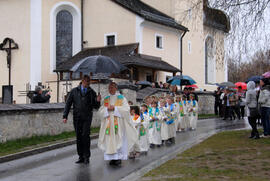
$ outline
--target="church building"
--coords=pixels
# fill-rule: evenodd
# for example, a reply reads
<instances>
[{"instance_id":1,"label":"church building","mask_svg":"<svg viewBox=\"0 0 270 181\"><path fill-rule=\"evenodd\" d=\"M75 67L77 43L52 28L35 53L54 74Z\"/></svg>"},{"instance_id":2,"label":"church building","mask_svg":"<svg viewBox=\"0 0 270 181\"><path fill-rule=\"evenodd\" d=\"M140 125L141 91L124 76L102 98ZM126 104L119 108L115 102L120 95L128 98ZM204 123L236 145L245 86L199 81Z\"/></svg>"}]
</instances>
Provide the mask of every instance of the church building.
<instances>
[{"instance_id":1,"label":"church building","mask_svg":"<svg viewBox=\"0 0 270 181\"><path fill-rule=\"evenodd\" d=\"M38 84L49 85L52 92L51 102L57 102L57 81L60 77L56 71L62 69L61 65L69 61L75 61L81 56L93 55L99 53L118 57L120 62L132 69L134 80L166 81L169 77L178 74L182 71L184 75L189 75L196 80L198 86L204 89L211 90L215 89L213 83L227 81L224 43L226 36L230 29L229 19L222 11L210 8L207 0L203 0L195 9L190 0L0 0L0 7L1 14L0 44L7 37L12 39L18 45L18 49L11 50L11 85L13 85L13 99L18 103L28 103L27 99L21 92L35 89ZM8 85L9 73L7 66L7 51L0 51L0 86ZM2 88L0 88L0 98L2 95ZM123 58L123 54L129 57Z\"/></svg>"}]
</instances>

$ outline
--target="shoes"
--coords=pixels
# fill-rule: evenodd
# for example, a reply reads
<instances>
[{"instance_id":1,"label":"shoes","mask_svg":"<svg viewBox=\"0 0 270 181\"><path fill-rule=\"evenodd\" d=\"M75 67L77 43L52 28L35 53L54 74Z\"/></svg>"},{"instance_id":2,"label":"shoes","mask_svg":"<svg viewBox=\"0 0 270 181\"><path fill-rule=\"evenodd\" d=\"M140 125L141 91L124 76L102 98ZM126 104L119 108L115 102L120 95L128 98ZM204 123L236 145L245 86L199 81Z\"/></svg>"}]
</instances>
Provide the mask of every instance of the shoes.
<instances>
[{"instance_id":1,"label":"shoes","mask_svg":"<svg viewBox=\"0 0 270 181\"><path fill-rule=\"evenodd\" d=\"M259 137L264 138L268 138L269 136L263 134Z\"/></svg>"},{"instance_id":2,"label":"shoes","mask_svg":"<svg viewBox=\"0 0 270 181\"><path fill-rule=\"evenodd\" d=\"M121 165L121 160L112 160L109 162L109 166L110 165L118 166Z\"/></svg>"},{"instance_id":3,"label":"shoes","mask_svg":"<svg viewBox=\"0 0 270 181\"><path fill-rule=\"evenodd\" d=\"M130 153L128 157L130 158L128 159L135 159L135 154L134 153Z\"/></svg>"},{"instance_id":4,"label":"shoes","mask_svg":"<svg viewBox=\"0 0 270 181\"><path fill-rule=\"evenodd\" d=\"M84 159L83 158L79 158L78 161L74 162L77 164L84 163Z\"/></svg>"},{"instance_id":5,"label":"shoes","mask_svg":"<svg viewBox=\"0 0 270 181\"><path fill-rule=\"evenodd\" d=\"M117 160L111 160L109 163L109 165L115 165L115 161Z\"/></svg>"},{"instance_id":6,"label":"shoes","mask_svg":"<svg viewBox=\"0 0 270 181\"><path fill-rule=\"evenodd\" d=\"M255 135L252 135L248 138L252 139L255 138Z\"/></svg>"},{"instance_id":7,"label":"shoes","mask_svg":"<svg viewBox=\"0 0 270 181\"><path fill-rule=\"evenodd\" d=\"M155 148L155 145L154 144L150 144L150 148Z\"/></svg>"},{"instance_id":8,"label":"shoes","mask_svg":"<svg viewBox=\"0 0 270 181\"><path fill-rule=\"evenodd\" d=\"M260 138L259 134L257 137L256 135L254 139L260 139Z\"/></svg>"},{"instance_id":9,"label":"shoes","mask_svg":"<svg viewBox=\"0 0 270 181\"><path fill-rule=\"evenodd\" d=\"M89 164L89 158L85 158L87 159L84 159L84 164L87 165Z\"/></svg>"},{"instance_id":10,"label":"shoes","mask_svg":"<svg viewBox=\"0 0 270 181\"><path fill-rule=\"evenodd\" d=\"M265 135L263 134L259 136L262 138L265 138Z\"/></svg>"},{"instance_id":11,"label":"shoes","mask_svg":"<svg viewBox=\"0 0 270 181\"><path fill-rule=\"evenodd\" d=\"M171 145L173 143L169 140L167 140L166 143L167 146Z\"/></svg>"},{"instance_id":12,"label":"shoes","mask_svg":"<svg viewBox=\"0 0 270 181\"><path fill-rule=\"evenodd\" d=\"M117 166L121 165L121 160L116 160L115 163L116 167Z\"/></svg>"}]
</instances>

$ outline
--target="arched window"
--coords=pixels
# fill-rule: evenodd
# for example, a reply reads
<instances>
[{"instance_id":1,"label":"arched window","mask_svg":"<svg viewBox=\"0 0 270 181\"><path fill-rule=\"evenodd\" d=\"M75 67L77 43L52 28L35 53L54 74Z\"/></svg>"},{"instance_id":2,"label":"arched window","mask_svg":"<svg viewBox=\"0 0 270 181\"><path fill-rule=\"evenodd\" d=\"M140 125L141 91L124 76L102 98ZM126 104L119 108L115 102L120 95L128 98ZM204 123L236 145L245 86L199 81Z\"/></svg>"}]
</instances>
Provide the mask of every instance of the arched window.
<instances>
[{"instance_id":1,"label":"arched window","mask_svg":"<svg viewBox=\"0 0 270 181\"><path fill-rule=\"evenodd\" d=\"M215 82L215 78L216 70L215 72L216 66L215 56L214 41L212 37L207 37L205 41L205 83L208 84L213 84L217 82Z\"/></svg>"},{"instance_id":2,"label":"arched window","mask_svg":"<svg viewBox=\"0 0 270 181\"><path fill-rule=\"evenodd\" d=\"M56 18L56 67L62 62L66 61L67 60L72 57L72 49L73 43L72 45L73 29L73 19L72 15L69 11L65 10L62 10L58 12Z\"/></svg>"},{"instance_id":3,"label":"arched window","mask_svg":"<svg viewBox=\"0 0 270 181\"><path fill-rule=\"evenodd\" d=\"M79 8L74 4L70 2L64 1L60 2L55 4L51 10L50 15L50 72L53 74L58 64L66 60L72 56L78 53L81 49L81 13Z\"/></svg>"}]
</instances>

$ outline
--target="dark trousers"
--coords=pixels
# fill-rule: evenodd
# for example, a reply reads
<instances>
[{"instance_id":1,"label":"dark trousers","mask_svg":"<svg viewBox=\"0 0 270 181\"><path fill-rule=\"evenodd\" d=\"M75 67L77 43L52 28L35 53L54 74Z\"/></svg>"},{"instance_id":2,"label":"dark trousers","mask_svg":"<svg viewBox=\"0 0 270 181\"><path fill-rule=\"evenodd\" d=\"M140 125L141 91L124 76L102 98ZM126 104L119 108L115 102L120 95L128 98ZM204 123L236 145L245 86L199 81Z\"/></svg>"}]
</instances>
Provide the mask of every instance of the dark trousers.
<instances>
[{"instance_id":1,"label":"dark trousers","mask_svg":"<svg viewBox=\"0 0 270 181\"><path fill-rule=\"evenodd\" d=\"M219 115L220 109L220 107L219 102L215 102L214 108L215 112L215 115Z\"/></svg>"},{"instance_id":2,"label":"dark trousers","mask_svg":"<svg viewBox=\"0 0 270 181\"><path fill-rule=\"evenodd\" d=\"M245 114L245 106L240 106L240 114L241 118L244 118Z\"/></svg>"},{"instance_id":3,"label":"dark trousers","mask_svg":"<svg viewBox=\"0 0 270 181\"><path fill-rule=\"evenodd\" d=\"M239 120L240 118L240 110L238 105L234 105L236 106L231 106L232 111L232 115L235 120L235 114Z\"/></svg>"},{"instance_id":4,"label":"dark trousers","mask_svg":"<svg viewBox=\"0 0 270 181\"><path fill-rule=\"evenodd\" d=\"M251 137L257 136L258 138L259 134L259 133L257 129L257 125L256 120L258 118L254 117L248 117L248 119L249 123L252 128Z\"/></svg>"},{"instance_id":5,"label":"dark trousers","mask_svg":"<svg viewBox=\"0 0 270 181\"><path fill-rule=\"evenodd\" d=\"M220 104L220 106L219 113L220 117L225 117L225 112L226 106L224 104Z\"/></svg>"},{"instance_id":6,"label":"dark trousers","mask_svg":"<svg viewBox=\"0 0 270 181\"><path fill-rule=\"evenodd\" d=\"M264 131L264 134L265 136L270 135L270 117L269 119L270 115L270 107L261 107L261 119Z\"/></svg>"},{"instance_id":7,"label":"dark trousers","mask_svg":"<svg viewBox=\"0 0 270 181\"><path fill-rule=\"evenodd\" d=\"M232 113L231 106L225 106L224 117L224 119L226 119L230 117L232 120Z\"/></svg>"},{"instance_id":8,"label":"dark trousers","mask_svg":"<svg viewBox=\"0 0 270 181\"><path fill-rule=\"evenodd\" d=\"M76 134L77 150L77 152L80 158L88 158L91 156L90 149L90 131L91 121L79 120L74 120L74 126Z\"/></svg>"}]
</instances>

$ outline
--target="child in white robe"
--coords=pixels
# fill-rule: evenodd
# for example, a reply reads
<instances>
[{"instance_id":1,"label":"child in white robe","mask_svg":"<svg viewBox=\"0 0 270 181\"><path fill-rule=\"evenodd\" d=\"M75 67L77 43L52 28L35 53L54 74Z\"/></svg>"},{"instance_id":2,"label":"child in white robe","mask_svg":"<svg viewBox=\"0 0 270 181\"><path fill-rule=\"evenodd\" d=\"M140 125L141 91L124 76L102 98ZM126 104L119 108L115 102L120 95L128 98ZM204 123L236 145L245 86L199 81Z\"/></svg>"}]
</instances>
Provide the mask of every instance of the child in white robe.
<instances>
[{"instance_id":1,"label":"child in white robe","mask_svg":"<svg viewBox=\"0 0 270 181\"><path fill-rule=\"evenodd\" d=\"M138 134L136 136L140 135L139 134L140 125L141 121L141 118L139 114L139 108L136 106L130 106L130 119L132 124L137 131ZM135 159L133 158L139 157L140 153L139 139L134 145L130 151L129 154L129 158L131 159Z\"/></svg>"},{"instance_id":2,"label":"child in white robe","mask_svg":"<svg viewBox=\"0 0 270 181\"><path fill-rule=\"evenodd\" d=\"M139 145L141 153L147 153L149 149L149 144L148 133L149 117L148 113L147 106L148 105L144 104L142 106L141 104L140 117L141 121L139 125Z\"/></svg>"},{"instance_id":3,"label":"child in white robe","mask_svg":"<svg viewBox=\"0 0 270 181\"><path fill-rule=\"evenodd\" d=\"M191 130L195 130L197 128L198 112L198 104L196 100L195 101L195 96L194 94L190 94L190 100L188 102L188 115L190 122L190 126Z\"/></svg>"},{"instance_id":4,"label":"child in white robe","mask_svg":"<svg viewBox=\"0 0 270 181\"><path fill-rule=\"evenodd\" d=\"M183 105L185 110L184 111L183 127L184 130L188 130L190 127L190 118L188 112L188 103L186 95L183 95Z\"/></svg>"},{"instance_id":5,"label":"child in white robe","mask_svg":"<svg viewBox=\"0 0 270 181\"><path fill-rule=\"evenodd\" d=\"M180 132L185 130L185 126L184 117L186 113L186 108L182 100L182 95L178 95L177 97L176 95L176 103L175 103L177 106L176 105L177 109L177 116L176 127L176 131L179 131Z\"/></svg>"},{"instance_id":6,"label":"child in white robe","mask_svg":"<svg viewBox=\"0 0 270 181\"><path fill-rule=\"evenodd\" d=\"M168 97L166 101L167 101L167 107L163 109L165 111L162 111L163 115L163 119L162 126L161 130L162 140L166 141L166 144L169 145L175 142L175 140L174 140L176 136L175 122L177 119L177 109L174 103L174 98L172 97Z\"/></svg>"},{"instance_id":7,"label":"child in white robe","mask_svg":"<svg viewBox=\"0 0 270 181\"><path fill-rule=\"evenodd\" d=\"M152 102L151 107L149 110L149 138L150 148L154 148L156 146L154 145L160 146L162 142L161 137L161 117L159 109L157 106L157 102Z\"/></svg>"}]
</instances>

